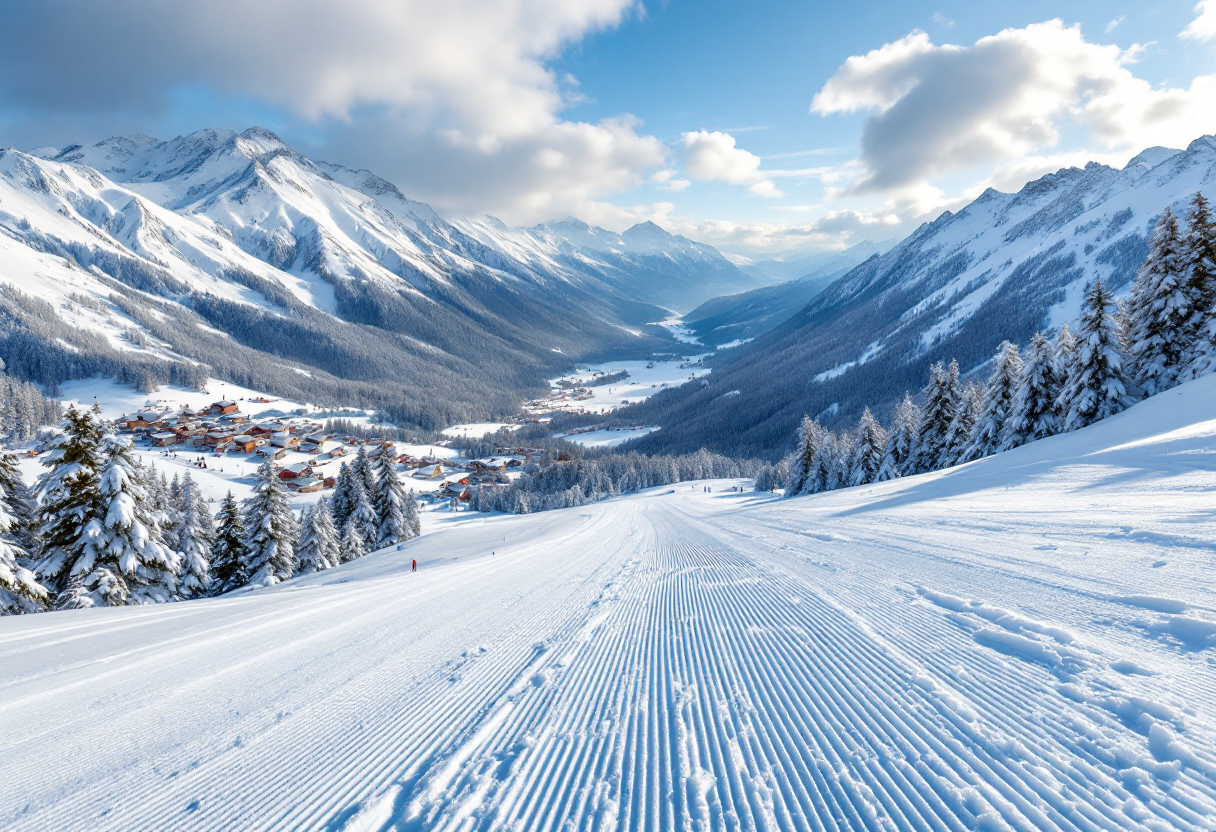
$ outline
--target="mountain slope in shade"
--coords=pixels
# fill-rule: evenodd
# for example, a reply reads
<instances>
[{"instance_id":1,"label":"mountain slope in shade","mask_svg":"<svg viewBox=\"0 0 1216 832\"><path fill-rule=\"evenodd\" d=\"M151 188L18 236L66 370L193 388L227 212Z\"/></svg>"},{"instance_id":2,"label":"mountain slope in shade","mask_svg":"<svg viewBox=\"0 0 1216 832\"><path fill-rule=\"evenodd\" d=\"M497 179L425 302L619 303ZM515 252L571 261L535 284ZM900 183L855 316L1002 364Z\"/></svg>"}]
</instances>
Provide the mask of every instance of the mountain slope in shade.
<instances>
[{"instance_id":1,"label":"mountain slope in shade","mask_svg":"<svg viewBox=\"0 0 1216 832\"><path fill-rule=\"evenodd\" d=\"M0 314L6 322L0 353L10 370L47 384L87 374L116 375L148 385L171 378L188 383L207 366L247 386L323 403L386 407L400 418L428 425L511 413L519 401L573 361L612 356L642 356L674 347L666 331L654 324L669 313L646 298L644 275L656 283L685 281L692 272L711 276L722 258L712 249L678 238L637 251L586 250L535 230L472 235L373 174L305 158L263 128L240 132L206 130L165 142L137 135L33 155L11 150L0 152L0 290ZM662 276L647 258L664 261Z\"/></svg>"},{"instance_id":2,"label":"mountain slope in shade","mask_svg":"<svg viewBox=\"0 0 1216 832\"><path fill-rule=\"evenodd\" d=\"M860 263L886 250L886 246L867 241L830 256L813 258L816 266L795 279L741 293L713 298L683 316L683 325L694 334L701 343L713 347L734 342L750 340L784 322L830 285ZM785 265L801 269L800 263L813 262L811 257L804 257Z\"/></svg>"},{"instance_id":3,"label":"mountain slope in shade","mask_svg":"<svg viewBox=\"0 0 1216 832\"><path fill-rule=\"evenodd\" d=\"M1216 193L1216 138L1203 136L1182 152L1154 147L1119 170L1095 163L1050 174L1009 195L990 189L965 208L924 225L890 251L857 266L784 323L743 348L722 354L709 378L662 394L622 414L622 418L664 427L635 443L639 449L685 451L703 446L730 453L779 457L789 449L798 420L806 413L837 426L854 422L866 405L885 416L898 398L925 385L929 363L957 358L964 372L980 372L1003 339L1024 344L1036 330L1056 327L1077 317L1085 286L1098 276L1122 296L1147 252L1146 239L1160 211L1168 204L1183 213L1196 190Z\"/></svg>"}]
</instances>

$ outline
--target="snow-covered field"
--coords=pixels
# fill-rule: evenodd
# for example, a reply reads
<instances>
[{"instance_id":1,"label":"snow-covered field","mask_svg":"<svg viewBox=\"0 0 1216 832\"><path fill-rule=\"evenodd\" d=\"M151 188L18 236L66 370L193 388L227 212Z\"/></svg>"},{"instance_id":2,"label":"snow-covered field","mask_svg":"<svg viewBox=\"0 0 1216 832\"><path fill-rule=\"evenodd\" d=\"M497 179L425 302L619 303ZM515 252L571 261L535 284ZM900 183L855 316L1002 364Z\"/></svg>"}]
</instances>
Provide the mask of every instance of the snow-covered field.
<instances>
[{"instance_id":1,"label":"snow-covered field","mask_svg":"<svg viewBox=\"0 0 1216 832\"><path fill-rule=\"evenodd\" d=\"M8 829L791 829L1212 829L1216 812L1216 376L1154 398L1096 426L949 471L789 501L729 489L736 482L693 483L576 509L514 517L472 516L406 546L261 592L157 607L89 610L0 619L0 827Z\"/></svg>"},{"instance_id":2,"label":"snow-covered field","mask_svg":"<svg viewBox=\"0 0 1216 832\"><path fill-rule=\"evenodd\" d=\"M564 379L584 383L592 379L595 373L613 374L625 370L629 372L629 378L622 382L589 388L592 394L590 399L566 403L566 409L582 409L592 413L606 413L624 405L643 401L666 387L674 387L709 373L709 369L702 367L684 367L684 361L631 361L607 362L563 377Z\"/></svg>"},{"instance_id":3,"label":"snow-covered field","mask_svg":"<svg viewBox=\"0 0 1216 832\"><path fill-rule=\"evenodd\" d=\"M655 427L644 427L642 428L621 428L590 431L584 433L572 434L562 437L572 442L589 447L613 447L635 438L645 435L659 429Z\"/></svg>"}]
</instances>

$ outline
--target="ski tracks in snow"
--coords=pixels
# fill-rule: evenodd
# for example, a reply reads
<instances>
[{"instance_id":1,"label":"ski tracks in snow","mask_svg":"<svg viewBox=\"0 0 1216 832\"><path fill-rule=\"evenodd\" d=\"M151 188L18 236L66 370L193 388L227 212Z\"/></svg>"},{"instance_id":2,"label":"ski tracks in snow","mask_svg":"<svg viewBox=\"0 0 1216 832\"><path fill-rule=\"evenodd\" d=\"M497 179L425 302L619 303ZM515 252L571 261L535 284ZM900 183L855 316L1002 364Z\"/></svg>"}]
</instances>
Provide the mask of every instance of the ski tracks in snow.
<instances>
[{"instance_id":1,"label":"ski tracks in snow","mask_svg":"<svg viewBox=\"0 0 1216 832\"><path fill-rule=\"evenodd\" d=\"M354 832L425 830L1030 830L1211 829L1216 803L1209 704L1189 708L1158 692L1164 680L1144 655L1180 647L1169 622L1196 613L1180 602L1146 595L1081 590L1079 581L1022 566L996 549L982 571L960 542L982 540L982 531L912 546L900 530L840 522L830 531L808 527L807 513L763 507L707 513L701 496L616 500L583 510L484 524L459 539L486 552L478 558L403 577L383 554L383 575L166 608L160 626L142 610L116 612L92 635L78 617L46 616L0 638L0 659L19 668L4 675L0 717L22 727L0 747L7 782L18 772L42 771L24 796L0 798L0 825L20 829L313 828ZM1212 672L1184 672L1209 649L1183 626L1193 642L1169 680L1174 697L1200 702ZM60 778L51 773L51 761L77 747L86 759ZM132 747L107 744L94 735L125 729L146 735ZM534 523L525 543L506 544L502 530ZM31 659L40 648L68 651L48 668ZM443 543L437 535L400 554L409 559ZM1054 605L1075 612L1067 622L1034 613ZM1114 608L1128 615L1099 626L1091 623Z\"/></svg>"}]
</instances>

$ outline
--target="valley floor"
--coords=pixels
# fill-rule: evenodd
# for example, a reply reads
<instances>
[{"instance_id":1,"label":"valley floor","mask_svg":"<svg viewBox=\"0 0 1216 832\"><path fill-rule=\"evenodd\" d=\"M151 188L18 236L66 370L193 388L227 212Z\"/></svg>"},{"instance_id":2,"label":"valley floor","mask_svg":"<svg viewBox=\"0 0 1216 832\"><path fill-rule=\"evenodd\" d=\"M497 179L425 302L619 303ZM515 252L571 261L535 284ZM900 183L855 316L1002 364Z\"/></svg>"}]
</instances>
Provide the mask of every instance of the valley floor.
<instances>
[{"instance_id":1,"label":"valley floor","mask_svg":"<svg viewBox=\"0 0 1216 832\"><path fill-rule=\"evenodd\" d=\"M57 613L0 620L0 828L13 829L311 828L316 829L1211 829L1216 821L1216 452L1216 377L1152 399L1100 425L946 472L789 502L729 489L735 482L693 483L561 512L468 520L411 544L266 591L166 606Z\"/></svg>"}]
</instances>

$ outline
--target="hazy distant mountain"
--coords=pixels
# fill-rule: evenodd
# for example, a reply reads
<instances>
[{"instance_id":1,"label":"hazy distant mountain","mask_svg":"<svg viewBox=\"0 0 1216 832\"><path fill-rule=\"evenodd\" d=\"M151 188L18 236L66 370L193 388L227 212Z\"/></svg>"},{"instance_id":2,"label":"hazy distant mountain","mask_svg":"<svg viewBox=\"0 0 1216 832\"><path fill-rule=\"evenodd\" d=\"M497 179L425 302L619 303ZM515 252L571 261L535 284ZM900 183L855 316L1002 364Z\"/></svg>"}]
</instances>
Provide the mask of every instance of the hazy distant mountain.
<instances>
[{"instance_id":1,"label":"hazy distant mountain","mask_svg":"<svg viewBox=\"0 0 1216 832\"><path fill-rule=\"evenodd\" d=\"M851 424L867 404L885 416L896 397L923 387L930 362L957 357L964 372L981 370L1003 339L1024 344L1035 331L1076 319L1085 286L1098 276L1123 295L1145 255L1147 235L1166 204L1182 212L1196 190L1216 191L1216 138L1203 136L1183 151L1152 147L1119 170L1095 163L1046 175L1010 195L990 189L958 213L947 213L922 227L891 250L852 269L784 323L742 348L721 353L709 378L659 395L625 415L641 423L664 426L637 443L643 449L687 450L702 447L749 455L777 456L787 451L802 414L820 415L827 423Z\"/></svg>"},{"instance_id":2,"label":"hazy distant mountain","mask_svg":"<svg viewBox=\"0 0 1216 832\"><path fill-rule=\"evenodd\" d=\"M818 264L797 278L774 285L709 300L684 316L684 325L704 344L712 347L752 339L785 321L836 280L843 276L858 264L889 249L890 245L864 241L843 251L804 256L788 262L766 261L799 270L810 263Z\"/></svg>"}]
</instances>

